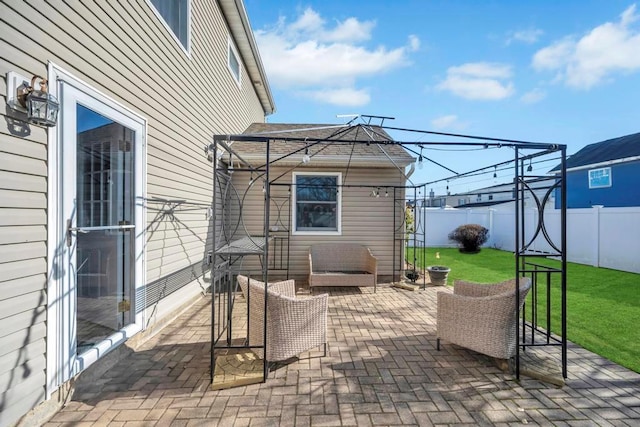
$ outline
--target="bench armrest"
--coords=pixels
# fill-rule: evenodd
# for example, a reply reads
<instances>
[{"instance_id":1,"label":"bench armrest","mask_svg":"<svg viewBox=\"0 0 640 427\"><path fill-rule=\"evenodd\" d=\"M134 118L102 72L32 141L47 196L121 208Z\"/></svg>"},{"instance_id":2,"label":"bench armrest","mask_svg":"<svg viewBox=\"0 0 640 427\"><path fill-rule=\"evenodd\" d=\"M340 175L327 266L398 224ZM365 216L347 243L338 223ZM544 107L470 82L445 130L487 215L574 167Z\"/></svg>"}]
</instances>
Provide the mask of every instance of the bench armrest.
<instances>
[{"instance_id":1,"label":"bench armrest","mask_svg":"<svg viewBox=\"0 0 640 427\"><path fill-rule=\"evenodd\" d=\"M376 276L377 276L377 271L378 263L377 258L372 255L371 251L367 248L366 265L366 269L364 270Z\"/></svg>"}]
</instances>

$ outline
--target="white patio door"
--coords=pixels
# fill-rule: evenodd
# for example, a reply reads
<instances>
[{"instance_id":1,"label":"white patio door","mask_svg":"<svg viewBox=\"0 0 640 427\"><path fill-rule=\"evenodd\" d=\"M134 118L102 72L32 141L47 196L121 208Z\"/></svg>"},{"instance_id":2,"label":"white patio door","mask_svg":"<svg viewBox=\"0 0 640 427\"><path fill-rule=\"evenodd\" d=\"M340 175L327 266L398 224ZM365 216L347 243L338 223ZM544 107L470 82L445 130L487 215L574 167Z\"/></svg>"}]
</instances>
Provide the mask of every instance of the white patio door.
<instances>
[{"instance_id":1,"label":"white patio door","mask_svg":"<svg viewBox=\"0 0 640 427\"><path fill-rule=\"evenodd\" d=\"M137 300L143 281L143 169L145 121L78 81L70 80L68 76L58 84L61 107L58 140L58 203L57 228L59 232L57 262L62 264L57 278L59 336L58 349L58 386L81 371L109 351L142 328L143 301Z\"/></svg>"}]
</instances>

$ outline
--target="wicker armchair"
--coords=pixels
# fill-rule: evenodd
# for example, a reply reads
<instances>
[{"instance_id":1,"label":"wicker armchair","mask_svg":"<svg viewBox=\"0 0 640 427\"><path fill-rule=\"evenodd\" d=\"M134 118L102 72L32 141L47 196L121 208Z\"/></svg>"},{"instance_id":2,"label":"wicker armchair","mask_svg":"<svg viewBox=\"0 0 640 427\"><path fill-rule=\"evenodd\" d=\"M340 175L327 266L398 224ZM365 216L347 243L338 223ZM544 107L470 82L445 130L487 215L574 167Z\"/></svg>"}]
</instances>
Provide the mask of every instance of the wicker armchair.
<instances>
[{"instance_id":1,"label":"wicker armchair","mask_svg":"<svg viewBox=\"0 0 640 427\"><path fill-rule=\"evenodd\" d=\"M326 356L328 295L323 294L305 298L295 298L295 280L268 283L267 300L267 329L266 360L270 362L282 361L288 359L308 350L324 345L324 352ZM246 276L238 275L237 279L245 298L249 304L249 346L263 345L264 321L264 283L253 279L249 280ZM263 351L259 349L253 349L259 357L263 357Z\"/></svg>"},{"instance_id":2,"label":"wicker armchair","mask_svg":"<svg viewBox=\"0 0 640 427\"><path fill-rule=\"evenodd\" d=\"M522 308L525 298L531 287L531 278L520 278L519 299L520 305L516 313L515 279L491 285L480 284L462 281L456 281L454 285L454 293L438 292L437 297L437 348L440 349L440 340L442 339L486 355L500 359L508 359L515 355L516 347L516 330L518 322L518 314Z\"/></svg>"}]
</instances>

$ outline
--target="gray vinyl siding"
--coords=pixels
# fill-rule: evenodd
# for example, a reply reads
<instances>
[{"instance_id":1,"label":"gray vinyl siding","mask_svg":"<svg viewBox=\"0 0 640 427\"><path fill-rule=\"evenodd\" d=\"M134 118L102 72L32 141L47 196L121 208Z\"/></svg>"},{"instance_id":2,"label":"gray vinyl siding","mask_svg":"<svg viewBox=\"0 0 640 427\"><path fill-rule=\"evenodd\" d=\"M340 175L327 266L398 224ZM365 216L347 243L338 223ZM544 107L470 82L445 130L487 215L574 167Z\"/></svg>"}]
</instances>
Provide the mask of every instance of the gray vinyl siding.
<instances>
[{"instance_id":1,"label":"gray vinyl siding","mask_svg":"<svg viewBox=\"0 0 640 427\"><path fill-rule=\"evenodd\" d=\"M33 126L26 136L11 125L11 121L4 117L7 109L6 83L4 77L9 70L25 73L34 63L33 59L22 60L11 55L19 51L7 43L8 28L3 21L0 25L0 49L3 53L0 59L0 113L4 116L0 120L0 425L8 425L44 399L45 394L46 312L46 258L47 220L46 213L47 171L46 130ZM0 16L5 18L4 7Z\"/></svg>"},{"instance_id":2,"label":"gray vinyl siding","mask_svg":"<svg viewBox=\"0 0 640 427\"><path fill-rule=\"evenodd\" d=\"M367 246L378 260L378 275L381 280L389 280L393 274L394 244L396 248L396 260L402 248L402 243L394 240L394 214L396 218L396 226L400 227L403 216L404 196L404 188L398 189L396 195L398 199L394 205L393 190L389 187L389 197L384 197L384 186L405 186L404 178L396 168L351 168L344 183L346 170L342 168L314 168L306 165L293 171L316 172L321 173L342 172L343 185L361 185L364 187L341 188L342 207L341 213L342 223L341 235L298 235L289 233L290 242L289 259L290 265L289 276L305 284L308 279L308 247L314 243L333 242L351 242ZM252 235L263 235L263 205L262 182L257 182L247 194L243 209L242 219L247 230ZM270 226L276 225L278 215L275 200L286 200L288 196L288 187L272 185L271 190L272 202L270 210ZM250 179L247 173L235 173L234 184L242 197L247 187ZM281 228L281 224L288 225L291 213L291 204L287 201L280 211L280 221L277 225ZM259 265L256 257L248 257L242 267L252 270L259 270ZM365 186L381 186L381 198L370 197L371 188ZM286 170L272 166L270 173L272 179L281 175ZM278 182L292 183L292 171L285 174ZM272 271L269 277L283 277L287 272ZM239 213L232 202L232 217L238 219ZM281 255L272 249L271 257ZM273 237L279 233L269 233ZM240 235L244 232L241 227Z\"/></svg>"},{"instance_id":3,"label":"gray vinyl siding","mask_svg":"<svg viewBox=\"0 0 640 427\"><path fill-rule=\"evenodd\" d=\"M0 427L12 423L45 398L45 385L47 238L47 132L36 126L29 126L27 135L12 135L7 115L5 74L10 70L25 75L47 75L47 64L51 61L104 94L147 119L146 196L147 215L146 280L151 283L195 265L202 267L211 233L206 211L212 200L212 168L203 151L215 133L241 133L250 123L264 121L264 112L242 62L242 84L239 88L227 67L228 28L216 1L193 0L191 10L191 48L188 56L145 1L95 2L26 0L0 0L0 104L0 222Z\"/></svg>"}]
</instances>

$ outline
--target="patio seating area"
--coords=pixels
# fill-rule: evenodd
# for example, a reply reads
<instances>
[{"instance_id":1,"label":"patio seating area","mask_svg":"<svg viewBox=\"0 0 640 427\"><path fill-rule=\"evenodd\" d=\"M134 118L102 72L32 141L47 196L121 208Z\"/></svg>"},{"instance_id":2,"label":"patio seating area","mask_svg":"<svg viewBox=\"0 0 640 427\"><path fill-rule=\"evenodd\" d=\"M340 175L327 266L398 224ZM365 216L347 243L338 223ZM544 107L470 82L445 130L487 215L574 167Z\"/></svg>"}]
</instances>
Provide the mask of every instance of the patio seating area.
<instances>
[{"instance_id":1,"label":"patio seating area","mask_svg":"<svg viewBox=\"0 0 640 427\"><path fill-rule=\"evenodd\" d=\"M328 352L323 358L321 348L306 353L271 372L266 382L216 391L212 390L209 377L210 321L210 299L204 298L110 369L98 380L85 381L81 377L69 402L45 425L49 426L110 425L201 425L242 426L271 425L278 426L460 425L638 425L640 421L640 375L569 343L569 375L563 388L523 376L518 382L513 375L500 370L491 358L446 342L436 351L436 309L438 292L452 292L448 287L428 287L424 290L410 291L379 284L377 293L371 288L328 288ZM553 352L553 348L528 349L526 353Z\"/></svg>"}]
</instances>

